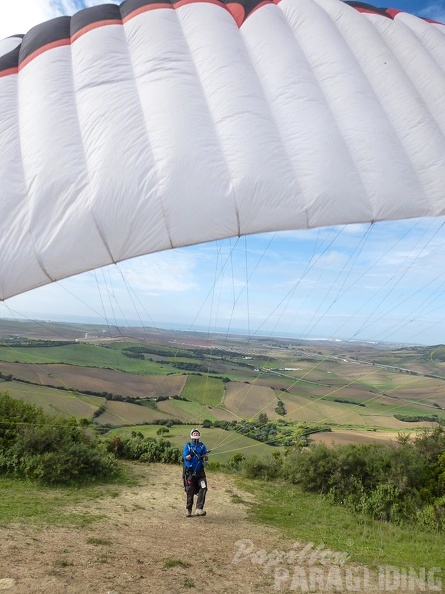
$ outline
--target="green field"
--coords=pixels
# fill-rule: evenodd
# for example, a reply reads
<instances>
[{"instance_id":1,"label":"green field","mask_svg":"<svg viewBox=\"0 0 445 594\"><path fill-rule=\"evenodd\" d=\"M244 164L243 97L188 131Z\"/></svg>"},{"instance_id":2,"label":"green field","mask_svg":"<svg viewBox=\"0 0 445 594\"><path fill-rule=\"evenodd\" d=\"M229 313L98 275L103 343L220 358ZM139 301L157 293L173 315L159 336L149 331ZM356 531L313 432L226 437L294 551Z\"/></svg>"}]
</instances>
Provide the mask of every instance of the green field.
<instances>
[{"instance_id":1,"label":"green field","mask_svg":"<svg viewBox=\"0 0 445 594\"><path fill-rule=\"evenodd\" d=\"M79 343L62 346L29 348L25 347L0 347L0 361L15 362L32 364L63 363L74 365L103 368L104 367L141 374L151 374L164 375L168 373L178 373L177 369L169 365L161 365L147 360L132 359L127 357L121 352L123 343L119 343L119 348L113 348L96 345Z\"/></svg>"},{"instance_id":2,"label":"green field","mask_svg":"<svg viewBox=\"0 0 445 594\"><path fill-rule=\"evenodd\" d=\"M181 397L198 402L202 404L219 407L222 404L224 396L224 384L215 378L190 375L187 379L186 383L181 393Z\"/></svg>"},{"instance_id":3,"label":"green field","mask_svg":"<svg viewBox=\"0 0 445 594\"><path fill-rule=\"evenodd\" d=\"M217 419L217 417L213 415L211 410L205 405L203 405L198 402L191 402L179 400L170 400L167 402L159 402L158 407L159 409L170 413L171 417L175 416L185 422L201 423L206 418L213 421Z\"/></svg>"},{"instance_id":4,"label":"green field","mask_svg":"<svg viewBox=\"0 0 445 594\"><path fill-rule=\"evenodd\" d=\"M260 457L282 450L281 448L273 447L259 442L239 434L232 430L228 431L216 428L201 430L202 436L202 440L209 450L213 450L209 457L209 462L227 462L235 453L240 452L245 456L256 455ZM168 432L163 437L182 450L183 446L189 439L189 434L192 427L188 426L177 425L170 428ZM143 425L133 427L113 429L107 433L107 436L118 435L131 435L131 431L140 431L145 437L156 437L159 429L159 425Z\"/></svg>"},{"instance_id":5,"label":"green field","mask_svg":"<svg viewBox=\"0 0 445 594\"><path fill-rule=\"evenodd\" d=\"M11 397L24 400L33 404L42 407L45 411L64 416L74 416L78 418L91 418L93 414L100 406L105 404L105 399L100 397L81 394L57 389L11 381L0 384L1 391L7 391Z\"/></svg>"},{"instance_id":6,"label":"green field","mask_svg":"<svg viewBox=\"0 0 445 594\"><path fill-rule=\"evenodd\" d=\"M434 414L445 420L445 380L417 374L429 371L439 373L444 365L441 346L430 349L401 349L393 351L365 348L356 357L351 353L339 354L334 357L321 347L319 352L309 345L295 350L288 346L270 349L261 341L254 345L251 358L241 355L248 348L239 340L234 347L222 348L215 339L216 351L203 345L200 351L199 337L193 335L190 345L181 341L181 347L172 347L166 337L152 344L145 341L108 340L99 345L79 342L64 345L28 347L25 338L21 344L0 347L0 370L5 378L9 375L36 383L3 382L2 388L16 398L23 398L60 414L89 418L100 424L123 426L177 419L183 422L200 424L205 419L212 421L255 420L260 413L266 413L270 420L279 420L278 408L279 400L284 404L284 419L296 423L327 424L334 428L388 431L415 430L420 426L431 426L427 420L412 423L394 419L395 414L425 418ZM127 396L145 399L146 407L123 401ZM84 396L74 388L93 392L99 396ZM409 373L401 367L402 363L417 370ZM106 407L100 416L94 415L100 405ZM197 369L211 369L210 373L192 371L195 365ZM143 358L130 358L123 353L130 352ZM184 364L190 366L186 370L176 367Z\"/></svg>"},{"instance_id":7,"label":"green field","mask_svg":"<svg viewBox=\"0 0 445 594\"><path fill-rule=\"evenodd\" d=\"M148 423L167 418L165 414L158 410L147 406L139 405L125 402L113 401L106 401L105 406L105 411L95 419L95 422L100 424L116 426L133 425L141 423Z\"/></svg>"}]
</instances>

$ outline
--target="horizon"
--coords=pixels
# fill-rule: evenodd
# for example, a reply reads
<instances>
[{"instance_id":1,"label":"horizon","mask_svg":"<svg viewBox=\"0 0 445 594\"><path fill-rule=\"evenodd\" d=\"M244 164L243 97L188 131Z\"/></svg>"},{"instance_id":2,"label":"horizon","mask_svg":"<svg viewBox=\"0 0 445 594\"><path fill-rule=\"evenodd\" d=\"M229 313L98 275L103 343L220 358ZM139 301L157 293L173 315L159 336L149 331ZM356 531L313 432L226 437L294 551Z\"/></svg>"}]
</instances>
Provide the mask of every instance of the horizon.
<instances>
[{"instance_id":1,"label":"horizon","mask_svg":"<svg viewBox=\"0 0 445 594\"><path fill-rule=\"evenodd\" d=\"M343 343L376 346L382 346L390 348L399 347L429 347L440 346L445 343L428 344L424 343L389 341L376 341L364 339L351 339L339 337L307 336L303 338L299 336L295 336L292 332L272 335L274 336L258 334L253 337L247 333L247 329L237 328L214 327L209 331L208 327L196 325L192 328L183 324L172 322L166 322L156 326L152 326L147 322L136 320L117 320L111 325L107 324L102 318L65 317L61 316L52 319L32 318L0 318L0 328L3 321L17 323L35 323L47 329L52 324L56 325L85 326L112 328L120 331L124 329L134 329L147 331L160 330L187 334L226 335L226 338L237 336L249 339L253 338L259 340L293 340L303 342Z\"/></svg>"}]
</instances>

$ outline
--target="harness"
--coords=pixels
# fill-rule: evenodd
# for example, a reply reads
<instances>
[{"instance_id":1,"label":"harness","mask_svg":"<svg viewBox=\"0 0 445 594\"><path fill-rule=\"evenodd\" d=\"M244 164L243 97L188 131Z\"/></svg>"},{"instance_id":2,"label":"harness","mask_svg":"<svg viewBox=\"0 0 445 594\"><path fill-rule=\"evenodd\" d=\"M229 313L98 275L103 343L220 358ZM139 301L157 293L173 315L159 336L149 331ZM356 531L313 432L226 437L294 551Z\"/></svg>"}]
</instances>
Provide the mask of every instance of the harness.
<instances>
[{"instance_id":1,"label":"harness","mask_svg":"<svg viewBox=\"0 0 445 594\"><path fill-rule=\"evenodd\" d=\"M197 472L191 467L186 467L186 461L184 456L183 461L183 471L182 475L183 479L184 490L187 490L187 487L190 483L192 479L197 476ZM196 451L196 446L194 447L188 442L188 455L192 454L192 455L197 457L201 461L202 465L202 472L204 472L204 459L207 454L210 453L210 449L206 453L200 454Z\"/></svg>"}]
</instances>

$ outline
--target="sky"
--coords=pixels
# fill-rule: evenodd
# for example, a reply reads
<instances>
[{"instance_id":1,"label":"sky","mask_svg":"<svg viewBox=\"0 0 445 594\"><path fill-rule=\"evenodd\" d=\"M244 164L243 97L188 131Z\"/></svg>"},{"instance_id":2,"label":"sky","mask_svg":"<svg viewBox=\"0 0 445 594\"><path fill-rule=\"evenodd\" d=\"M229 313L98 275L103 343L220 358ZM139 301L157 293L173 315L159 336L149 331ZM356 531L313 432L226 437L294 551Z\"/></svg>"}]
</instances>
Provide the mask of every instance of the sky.
<instances>
[{"instance_id":1,"label":"sky","mask_svg":"<svg viewBox=\"0 0 445 594\"><path fill-rule=\"evenodd\" d=\"M226 333L241 331L250 335L398 343L407 344L445 344L445 268L445 219L435 218L288 232L243 237L154 254L67 279L12 298L0 304L0 318L82 321L91 321L114 325L141 325ZM18 33L26 33L32 26L56 16L70 15L87 6L102 4L101 0L2 0L5 4L0 23L0 39ZM394 0L388 4L376 1L376 5L399 9L445 23L445 1Z\"/></svg>"}]
</instances>

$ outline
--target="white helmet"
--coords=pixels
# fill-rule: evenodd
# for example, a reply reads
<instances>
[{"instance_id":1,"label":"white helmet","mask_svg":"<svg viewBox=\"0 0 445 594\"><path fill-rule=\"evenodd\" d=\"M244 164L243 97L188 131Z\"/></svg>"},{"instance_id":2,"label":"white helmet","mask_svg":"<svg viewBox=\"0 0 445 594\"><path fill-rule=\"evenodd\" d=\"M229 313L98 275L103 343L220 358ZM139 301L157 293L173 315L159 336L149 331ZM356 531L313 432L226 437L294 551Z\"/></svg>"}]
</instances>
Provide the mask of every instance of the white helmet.
<instances>
[{"instance_id":1,"label":"white helmet","mask_svg":"<svg viewBox=\"0 0 445 594\"><path fill-rule=\"evenodd\" d=\"M190 434L190 438L193 440L199 440L201 436L200 431L196 428L195 428L191 430Z\"/></svg>"}]
</instances>

